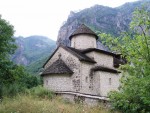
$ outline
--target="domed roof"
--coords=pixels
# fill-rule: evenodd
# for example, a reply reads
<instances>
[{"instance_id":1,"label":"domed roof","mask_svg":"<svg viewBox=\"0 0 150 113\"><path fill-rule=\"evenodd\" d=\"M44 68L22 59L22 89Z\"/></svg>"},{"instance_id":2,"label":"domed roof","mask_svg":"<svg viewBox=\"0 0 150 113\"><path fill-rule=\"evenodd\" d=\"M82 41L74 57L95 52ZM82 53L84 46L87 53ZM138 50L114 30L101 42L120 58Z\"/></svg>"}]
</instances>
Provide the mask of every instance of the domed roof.
<instances>
[{"instance_id":1,"label":"domed roof","mask_svg":"<svg viewBox=\"0 0 150 113\"><path fill-rule=\"evenodd\" d=\"M84 34L94 35L97 40L98 38L98 37L96 33L91 30L91 29L86 26L86 25L83 24L81 25L73 32L69 38L71 40L73 36L77 35Z\"/></svg>"}]
</instances>

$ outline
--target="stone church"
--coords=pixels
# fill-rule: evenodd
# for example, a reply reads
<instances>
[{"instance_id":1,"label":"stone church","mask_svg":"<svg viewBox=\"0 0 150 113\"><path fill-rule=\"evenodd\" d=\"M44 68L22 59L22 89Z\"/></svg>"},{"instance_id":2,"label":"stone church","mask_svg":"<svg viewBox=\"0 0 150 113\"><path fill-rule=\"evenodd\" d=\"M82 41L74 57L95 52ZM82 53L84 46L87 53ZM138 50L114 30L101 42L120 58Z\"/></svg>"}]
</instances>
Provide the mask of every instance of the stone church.
<instances>
[{"instance_id":1,"label":"stone church","mask_svg":"<svg viewBox=\"0 0 150 113\"><path fill-rule=\"evenodd\" d=\"M121 72L117 70L117 69L121 63L122 64L120 56L120 54L116 54L112 52L101 49L97 49L97 40L99 37L89 28L83 24L77 28L72 34L69 38L71 42L71 47L66 46L62 45L59 45L47 61L43 66L44 70L41 76L43 77L44 85L44 87L55 92L56 94L60 94L61 95L65 98L70 100L71 101L82 100L82 102L89 104L95 104L100 101L106 101L108 100L107 95L110 91L117 90L119 86L119 80L121 76Z\"/></svg>"}]
</instances>

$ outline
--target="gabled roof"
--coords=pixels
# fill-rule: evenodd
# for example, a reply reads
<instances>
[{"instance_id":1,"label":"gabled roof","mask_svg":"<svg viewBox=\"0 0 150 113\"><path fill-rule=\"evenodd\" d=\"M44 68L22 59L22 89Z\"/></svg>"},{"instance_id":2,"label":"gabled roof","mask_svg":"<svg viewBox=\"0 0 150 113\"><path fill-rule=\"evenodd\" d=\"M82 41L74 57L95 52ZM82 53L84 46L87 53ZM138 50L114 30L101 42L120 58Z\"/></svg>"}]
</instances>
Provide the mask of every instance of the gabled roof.
<instances>
[{"instance_id":1,"label":"gabled roof","mask_svg":"<svg viewBox=\"0 0 150 113\"><path fill-rule=\"evenodd\" d=\"M61 47L73 55L77 57L80 61L84 61L92 63L96 63L94 60L85 55L86 54L81 53L81 51L74 48L65 46L63 45L59 45L53 53L45 63L43 66L44 67L47 63L53 56L55 54L59 47Z\"/></svg>"},{"instance_id":2,"label":"gabled roof","mask_svg":"<svg viewBox=\"0 0 150 113\"><path fill-rule=\"evenodd\" d=\"M94 60L82 53L81 52L80 50L70 47L68 47L64 46L63 48L74 55L75 56L81 61L91 62L92 63L96 63Z\"/></svg>"},{"instance_id":3,"label":"gabled roof","mask_svg":"<svg viewBox=\"0 0 150 113\"><path fill-rule=\"evenodd\" d=\"M57 60L45 70L42 74L42 75L55 74L71 74L74 72L62 61L64 60L59 59Z\"/></svg>"},{"instance_id":4,"label":"gabled roof","mask_svg":"<svg viewBox=\"0 0 150 113\"><path fill-rule=\"evenodd\" d=\"M94 35L97 40L98 38L98 37L96 33L91 30L91 29L86 26L87 25L82 24L82 25L78 27L80 28L78 28L73 32L69 38L71 40L72 37L76 35L83 34L85 34Z\"/></svg>"}]
</instances>

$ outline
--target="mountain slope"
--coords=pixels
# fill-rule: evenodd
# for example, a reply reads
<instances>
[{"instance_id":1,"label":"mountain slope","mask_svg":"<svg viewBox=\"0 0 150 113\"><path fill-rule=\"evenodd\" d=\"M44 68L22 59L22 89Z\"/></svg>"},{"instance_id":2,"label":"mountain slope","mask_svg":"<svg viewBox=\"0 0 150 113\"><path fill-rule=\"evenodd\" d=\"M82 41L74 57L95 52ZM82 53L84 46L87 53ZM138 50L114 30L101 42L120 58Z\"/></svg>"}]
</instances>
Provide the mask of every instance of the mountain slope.
<instances>
[{"instance_id":1,"label":"mountain slope","mask_svg":"<svg viewBox=\"0 0 150 113\"><path fill-rule=\"evenodd\" d=\"M44 58L50 55L54 49L56 44L54 43L56 42L46 37L40 36L31 36L29 37L24 38L22 37L16 37L16 43L18 47L18 48L12 58L12 59L15 63L27 66L28 65L39 60L39 59Z\"/></svg>"},{"instance_id":2,"label":"mountain slope","mask_svg":"<svg viewBox=\"0 0 150 113\"><path fill-rule=\"evenodd\" d=\"M99 5L96 5L90 8L85 9L78 12L71 12L67 20L64 25L60 28L57 40L57 45L59 45L61 43L65 45L70 45L69 37L78 26L83 23L98 33L103 32L111 34L115 36L118 36L121 32L126 31L127 31L132 17L132 13L136 7L141 7L145 2L149 2L147 3L146 4L147 6L150 10L150 0L142 0L144 1L140 1L129 3L127 3L119 7L113 8L108 7Z\"/></svg>"}]
</instances>

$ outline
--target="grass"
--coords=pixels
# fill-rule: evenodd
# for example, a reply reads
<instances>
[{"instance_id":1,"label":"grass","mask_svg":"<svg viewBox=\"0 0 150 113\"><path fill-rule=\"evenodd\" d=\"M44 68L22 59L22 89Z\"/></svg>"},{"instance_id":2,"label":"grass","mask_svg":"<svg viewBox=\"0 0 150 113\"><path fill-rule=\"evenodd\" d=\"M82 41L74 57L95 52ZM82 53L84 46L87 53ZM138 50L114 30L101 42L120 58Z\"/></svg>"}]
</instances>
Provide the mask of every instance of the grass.
<instances>
[{"instance_id":1,"label":"grass","mask_svg":"<svg viewBox=\"0 0 150 113\"><path fill-rule=\"evenodd\" d=\"M86 106L79 104L74 104L63 101L64 100L60 97L54 97L53 99L49 99L45 98L46 99L42 99L35 97L34 97L30 95L20 95L12 99L10 98L4 98L3 102L0 103L0 113L109 113L109 111L108 110L103 108L100 106L92 107Z\"/></svg>"},{"instance_id":2,"label":"grass","mask_svg":"<svg viewBox=\"0 0 150 113\"><path fill-rule=\"evenodd\" d=\"M88 106L86 105L70 103L71 102L66 101L59 96L53 96L55 95L51 92L45 90L42 86L37 86L39 87L32 88L31 90L27 90L26 93L20 94L12 98L8 97L4 97L2 102L0 102L0 113L110 113L110 110L105 108L101 105L93 107Z\"/></svg>"}]
</instances>

